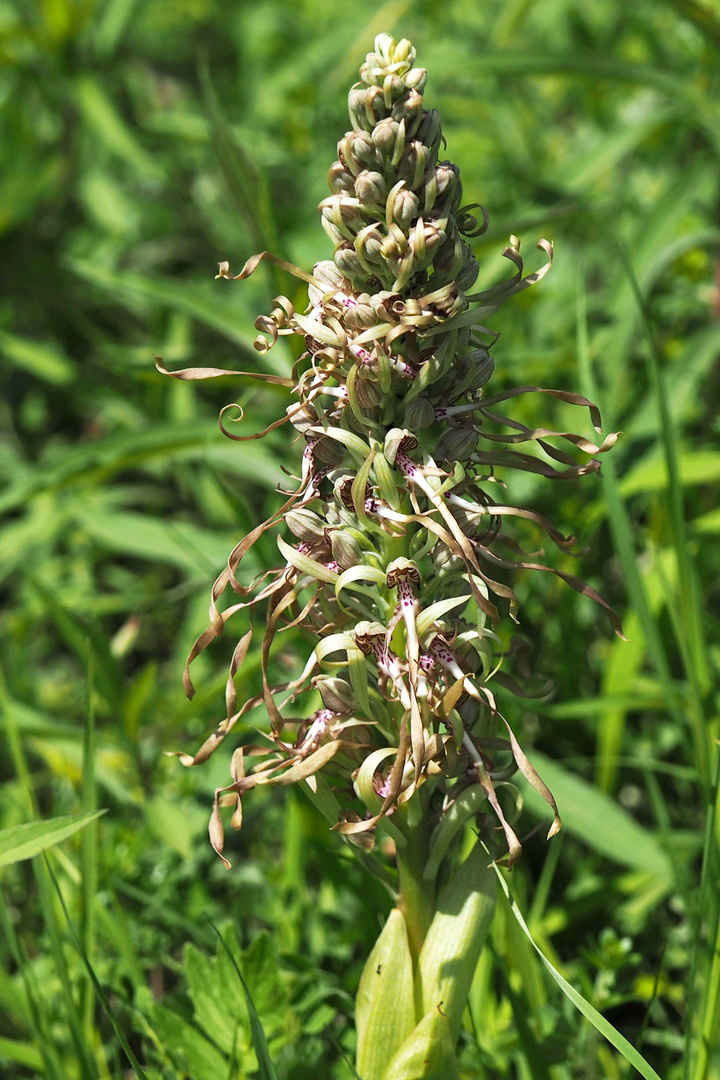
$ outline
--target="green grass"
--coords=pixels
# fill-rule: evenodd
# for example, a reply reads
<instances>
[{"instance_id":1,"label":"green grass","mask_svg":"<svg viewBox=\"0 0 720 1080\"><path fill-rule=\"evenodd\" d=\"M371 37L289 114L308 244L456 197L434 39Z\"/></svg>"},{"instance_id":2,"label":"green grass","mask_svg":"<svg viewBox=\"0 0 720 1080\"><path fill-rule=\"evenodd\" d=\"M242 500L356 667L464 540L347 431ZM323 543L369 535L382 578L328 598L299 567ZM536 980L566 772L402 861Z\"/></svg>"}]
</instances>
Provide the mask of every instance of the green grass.
<instances>
[{"instance_id":1,"label":"green grass","mask_svg":"<svg viewBox=\"0 0 720 1080\"><path fill-rule=\"evenodd\" d=\"M271 267L245 282L212 281L219 259L235 266L264 246L307 268L330 252L315 211L346 120L344 94L376 31L411 36L430 75L426 103L441 110L450 158L461 165L466 198L488 206L491 228L477 245L483 289L502 276L500 251L511 231L521 236L529 260L538 236L556 242L553 273L494 318L497 389L525 383L578 390L599 401L606 429L624 431L598 478L554 486L529 475L509 491L587 543L581 573L617 607L631 642L616 641L593 605L548 574L516 581L534 668L556 683L552 701L507 707L551 783L567 828L550 846L534 832L511 878L512 894L536 944L553 970L667 1080L720 1080L718 745L720 523L718 493L720 17L711 0L591 0L424 0L383 5L175 0L48 0L16 5L0 1L0 277L1 643L0 830L37 829L28 823L108 811L40 856L0 866L0 1073L16 1080L112 1080L132 1074L154 1080L258 1077L256 1046L280 1080L353 1076L353 995L390 896L335 839L303 793L252 792L241 836L227 840L233 870L226 874L206 840L213 789L227 782L230 750L189 771L163 751L196 748L221 716L232 634L197 661L195 701L186 702L179 682L185 655L205 620L209 585L236 539L279 505L275 489L298 458L282 431L238 449L217 432L217 412L231 399L243 405L247 432L265 427L286 407L286 391L223 378L201 386L163 378L152 366L155 353L172 368L201 365L287 373L294 357L280 345L266 358L252 351L255 318L281 290L302 309L303 288ZM461 1044L465 1077L622 1080L639 1075L572 1003L504 903L475 976ZM563 420L565 406L527 396L513 406L529 427ZM241 698L258 692L260 656L249 656L238 684ZM250 577L277 552L273 537L260 540L244 572ZM519 829L527 836L542 814L528 790ZM258 709L238 737L264 723ZM578 562L562 555L555 565L572 573Z\"/></svg>"}]
</instances>

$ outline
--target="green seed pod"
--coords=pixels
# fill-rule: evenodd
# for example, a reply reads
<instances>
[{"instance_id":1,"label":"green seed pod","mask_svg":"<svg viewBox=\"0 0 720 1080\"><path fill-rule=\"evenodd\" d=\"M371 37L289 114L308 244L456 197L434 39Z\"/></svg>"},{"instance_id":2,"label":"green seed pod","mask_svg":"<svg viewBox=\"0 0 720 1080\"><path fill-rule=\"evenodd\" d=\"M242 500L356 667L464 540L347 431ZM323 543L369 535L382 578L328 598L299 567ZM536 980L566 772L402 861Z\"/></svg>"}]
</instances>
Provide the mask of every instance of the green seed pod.
<instances>
[{"instance_id":1,"label":"green seed pod","mask_svg":"<svg viewBox=\"0 0 720 1080\"><path fill-rule=\"evenodd\" d=\"M313 511L305 507L290 510L285 517L286 522L293 535L302 541L313 544L322 542L325 538L325 531L326 523Z\"/></svg>"},{"instance_id":2,"label":"green seed pod","mask_svg":"<svg viewBox=\"0 0 720 1080\"><path fill-rule=\"evenodd\" d=\"M478 433L474 426L463 426L444 430L435 447L435 457L440 460L453 461L467 461L477 449Z\"/></svg>"},{"instance_id":3,"label":"green seed pod","mask_svg":"<svg viewBox=\"0 0 720 1080\"><path fill-rule=\"evenodd\" d=\"M356 538L349 531L341 530L332 532L330 540L333 557L340 567L344 570L356 565L363 561L362 550Z\"/></svg>"}]
</instances>

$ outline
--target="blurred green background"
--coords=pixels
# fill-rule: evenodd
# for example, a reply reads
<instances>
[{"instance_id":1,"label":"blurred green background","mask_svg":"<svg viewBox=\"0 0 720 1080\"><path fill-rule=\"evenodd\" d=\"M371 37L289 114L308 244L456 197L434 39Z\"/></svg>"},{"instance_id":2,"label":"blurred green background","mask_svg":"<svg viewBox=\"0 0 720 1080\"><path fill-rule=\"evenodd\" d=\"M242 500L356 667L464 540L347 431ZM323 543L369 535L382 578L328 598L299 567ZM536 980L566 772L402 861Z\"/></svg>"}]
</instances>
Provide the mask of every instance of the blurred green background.
<instances>
[{"instance_id":1,"label":"blurred green background","mask_svg":"<svg viewBox=\"0 0 720 1080\"><path fill-rule=\"evenodd\" d=\"M304 306L294 280L264 270L242 284L212 280L218 259L235 267L265 247L306 268L331 254L315 210L347 121L346 93L378 31L411 37L429 74L425 105L441 109L449 157L461 166L467 199L489 207L491 228L477 245L483 284L504 274L500 252L510 232L520 235L529 265L539 236L555 241L555 266L547 280L498 312L495 389L530 383L582 391L600 402L606 429L625 432L599 477L557 486L530 475L509 490L589 546L580 563L560 555L554 565L580 573L621 612L630 642L617 641L597 608L548 574L516 582L534 668L557 684L551 702L508 705L511 719L559 801L566 829L550 846L535 832L511 881L537 941L575 986L644 1054L665 1080L720 1078L717 1031L720 953L710 962L718 923L718 836L711 815L717 792L718 677L720 238L720 9L710 0L398 0L382 5L270 0L0 0L0 330L1 398L0 827L104 806L108 814L57 849L48 860L83 948L147 1077L201 1080L257 1076L244 997L205 916L222 925L251 985L280 1078L352 1077L352 995L388 900L298 793L251 794L242 833L228 842L233 871L226 874L205 838L212 791L228 777L229 752L190 772L162 751L195 748L223 715L224 672L233 634L196 662L196 701L187 703L179 681L187 649L205 624L209 586L236 540L279 504L275 488L298 457L282 429L261 443L231 444L217 430L218 409L235 399L258 430L285 409L285 392L222 379L208 384L173 383L154 372L153 352L169 363L288 370L292 357L282 343L265 359L252 351L253 322L280 290ZM0 870L0 1075L82 1080L131 1075L111 1024L98 1004L45 865L38 859ZM462 1052L466 1077L614 1080L635 1074L565 1000L503 908L475 981ZM525 423L575 425L574 410L527 398L513 410ZM240 695L257 692L260 658L250 655L240 680ZM248 574L276 556L273 537L256 546ZM519 832L529 834L542 813L528 793ZM278 664L294 665L298 643L289 635Z\"/></svg>"}]
</instances>

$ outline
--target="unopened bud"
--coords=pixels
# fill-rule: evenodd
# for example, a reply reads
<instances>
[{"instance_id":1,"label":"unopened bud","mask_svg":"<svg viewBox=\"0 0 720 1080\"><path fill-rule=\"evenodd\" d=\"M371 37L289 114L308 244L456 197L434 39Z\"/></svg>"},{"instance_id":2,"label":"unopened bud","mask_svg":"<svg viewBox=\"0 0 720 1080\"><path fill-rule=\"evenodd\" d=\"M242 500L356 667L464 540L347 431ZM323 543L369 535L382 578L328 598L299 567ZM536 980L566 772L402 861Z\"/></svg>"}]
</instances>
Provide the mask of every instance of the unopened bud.
<instances>
[{"instance_id":1,"label":"unopened bud","mask_svg":"<svg viewBox=\"0 0 720 1080\"><path fill-rule=\"evenodd\" d=\"M443 542L437 545L433 555L433 561L435 568L438 573L455 570L464 564L460 556L455 555Z\"/></svg>"},{"instance_id":2,"label":"unopened bud","mask_svg":"<svg viewBox=\"0 0 720 1080\"><path fill-rule=\"evenodd\" d=\"M333 557L340 567L344 570L356 565L362 561L362 551L356 538L347 530L332 531L330 540Z\"/></svg>"},{"instance_id":3,"label":"unopened bud","mask_svg":"<svg viewBox=\"0 0 720 1080\"><path fill-rule=\"evenodd\" d=\"M387 197L387 185L382 174L378 172L369 170L362 170L355 179L355 194L361 204L384 204Z\"/></svg>"},{"instance_id":4,"label":"unopened bud","mask_svg":"<svg viewBox=\"0 0 720 1080\"><path fill-rule=\"evenodd\" d=\"M413 431L417 431L422 430L432 425L435 420L435 405L426 397L421 396L414 399L406 406L404 420L407 427Z\"/></svg>"},{"instance_id":5,"label":"unopened bud","mask_svg":"<svg viewBox=\"0 0 720 1080\"><path fill-rule=\"evenodd\" d=\"M470 252L462 268L456 275L456 281L458 286L462 291L467 292L475 282L479 273L479 265L475 257Z\"/></svg>"},{"instance_id":6,"label":"unopened bud","mask_svg":"<svg viewBox=\"0 0 720 1080\"><path fill-rule=\"evenodd\" d=\"M349 170L356 175L365 168L373 166L377 163L377 157L375 147L369 132L362 130L357 130L348 133L338 145L338 150L341 160L345 161Z\"/></svg>"},{"instance_id":7,"label":"unopened bud","mask_svg":"<svg viewBox=\"0 0 720 1080\"><path fill-rule=\"evenodd\" d=\"M359 279L365 280L367 276L365 271L362 266L354 247L348 244L342 243L335 251L333 256L335 264L342 274L352 281Z\"/></svg>"},{"instance_id":8,"label":"unopened bud","mask_svg":"<svg viewBox=\"0 0 720 1080\"><path fill-rule=\"evenodd\" d=\"M442 198L444 203L450 206L454 205L458 201L462 194L462 187L459 175L459 168L450 161L445 161L440 163L435 169L438 189L438 196Z\"/></svg>"},{"instance_id":9,"label":"unopened bud","mask_svg":"<svg viewBox=\"0 0 720 1080\"><path fill-rule=\"evenodd\" d=\"M416 189L419 185L428 164L428 151L421 141L414 139L404 150L398 165L398 175L405 180L409 188Z\"/></svg>"},{"instance_id":10,"label":"unopened bud","mask_svg":"<svg viewBox=\"0 0 720 1080\"><path fill-rule=\"evenodd\" d=\"M467 387L468 390L478 389L486 384L493 373L494 369L494 361L486 347L480 347L465 355L464 359L470 362L473 367L473 373L470 381Z\"/></svg>"},{"instance_id":11,"label":"unopened bud","mask_svg":"<svg viewBox=\"0 0 720 1080\"><path fill-rule=\"evenodd\" d=\"M423 68L414 68L406 74L405 79L406 86L410 89L416 89L421 95L425 88L427 80L427 70Z\"/></svg>"},{"instance_id":12,"label":"unopened bud","mask_svg":"<svg viewBox=\"0 0 720 1080\"><path fill-rule=\"evenodd\" d=\"M313 678L313 684L318 691L326 708L337 713L347 713L353 711L356 703L354 692L348 682L340 677L321 675Z\"/></svg>"},{"instance_id":13,"label":"unopened bud","mask_svg":"<svg viewBox=\"0 0 720 1080\"><path fill-rule=\"evenodd\" d=\"M363 87L356 87L350 90L348 97L348 105L351 118L355 127L367 129L368 123L366 112L366 105L367 89Z\"/></svg>"},{"instance_id":14,"label":"unopened bud","mask_svg":"<svg viewBox=\"0 0 720 1080\"><path fill-rule=\"evenodd\" d=\"M328 173L328 183L331 190L335 193L343 192L352 195L354 194L354 178L352 173L341 161L336 161L331 167Z\"/></svg>"},{"instance_id":15,"label":"unopened bud","mask_svg":"<svg viewBox=\"0 0 720 1080\"><path fill-rule=\"evenodd\" d=\"M391 114L394 119L400 120L405 119L407 125L416 120L422 111L422 94L414 89L409 89L395 104L392 109Z\"/></svg>"},{"instance_id":16,"label":"unopened bud","mask_svg":"<svg viewBox=\"0 0 720 1080\"><path fill-rule=\"evenodd\" d=\"M382 399L382 393L379 386L367 378L361 377L356 380L355 387L355 392L357 396L358 402L363 408L374 408L379 405Z\"/></svg>"},{"instance_id":17,"label":"unopened bud","mask_svg":"<svg viewBox=\"0 0 720 1080\"><path fill-rule=\"evenodd\" d=\"M286 523L291 533L300 540L312 544L319 543L325 539L325 522L313 511L305 507L290 510L285 516Z\"/></svg>"},{"instance_id":18,"label":"unopened bud","mask_svg":"<svg viewBox=\"0 0 720 1080\"><path fill-rule=\"evenodd\" d=\"M435 457L440 460L455 461L464 461L470 458L477 446L478 436L477 430L471 426L448 428L442 433L435 447Z\"/></svg>"},{"instance_id":19,"label":"unopened bud","mask_svg":"<svg viewBox=\"0 0 720 1080\"><path fill-rule=\"evenodd\" d=\"M318 461L324 465L337 465L343 460L345 453L343 445L328 437L320 437L316 443L314 453Z\"/></svg>"},{"instance_id":20,"label":"unopened bud","mask_svg":"<svg viewBox=\"0 0 720 1080\"><path fill-rule=\"evenodd\" d=\"M372 132L372 140L377 149L378 153L384 161L389 162L397 161L403 149L405 138L405 129L404 122L399 122L390 118L380 120Z\"/></svg>"},{"instance_id":21,"label":"unopened bud","mask_svg":"<svg viewBox=\"0 0 720 1080\"><path fill-rule=\"evenodd\" d=\"M408 232L412 223L419 213L419 201L416 195L406 187L397 192L392 202L391 208L388 212L388 222L395 221L404 232Z\"/></svg>"}]
</instances>

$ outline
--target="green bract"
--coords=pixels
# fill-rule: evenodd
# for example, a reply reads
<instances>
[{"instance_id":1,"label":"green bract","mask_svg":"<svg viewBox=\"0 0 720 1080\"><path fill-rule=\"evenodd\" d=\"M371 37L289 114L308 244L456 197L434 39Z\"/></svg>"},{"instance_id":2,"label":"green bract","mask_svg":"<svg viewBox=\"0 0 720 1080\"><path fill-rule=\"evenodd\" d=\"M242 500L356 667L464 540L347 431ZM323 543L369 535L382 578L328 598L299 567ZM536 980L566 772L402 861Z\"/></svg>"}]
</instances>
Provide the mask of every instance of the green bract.
<instances>
[{"instance_id":1,"label":"green bract","mask_svg":"<svg viewBox=\"0 0 720 1080\"><path fill-rule=\"evenodd\" d=\"M233 805L232 825L242 823L242 796L252 787L304 781L335 817L333 828L367 850L384 821L402 848L404 828L426 821L427 846L420 877L435 878L451 841L464 822L490 808L504 829L511 861L521 848L498 800L494 783L517 768L547 800L554 814L551 834L560 826L554 799L527 759L496 703L491 683L503 658L494 627L503 608L514 618L517 604L511 585L497 577L517 567L550 571L607 608L589 587L567 574L525 557L509 530L513 518L526 518L563 550L574 544L538 514L503 501L495 468L527 470L556 480L598 470L596 456L614 445L612 434L600 446L569 432L529 428L496 412L499 404L521 393L541 393L589 410L597 431L601 421L592 403L575 393L527 386L488 395L495 335L482 324L504 300L540 280L550 267L552 244L539 240L548 262L525 277L515 236L502 253L514 267L508 281L473 294L479 267L468 240L487 229L487 214L476 204L464 204L459 170L452 162L438 159L444 144L438 112L422 105L426 79L409 42L379 35L348 98L352 128L342 139L328 177L332 194L321 203L322 225L334 245L332 260L320 261L309 275L265 252L250 259L236 278L247 278L265 257L309 283L309 307L301 314L282 296L269 316L258 318L256 348L265 353L283 334L303 337L305 350L288 378L247 373L291 388L294 400L277 424L288 423L305 443L299 487L274 514L239 543L212 589L211 624L194 645L189 662L217 636L233 614L265 615L262 698L238 703L233 680L249 649L252 628L242 637L234 653L227 688L227 716L194 757L180 755L187 766L204 761L246 712L263 700L270 720L269 744L242 748L233 755L231 784L217 793L210 839L219 855L223 848L222 806ZM301 673L287 684L271 685L268 668L276 632L291 623L306 629L314 645ZM253 542L277 526L281 562L250 587L239 583L235 572ZM319 689L324 707L302 719L301 696ZM236 600L221 612L217 600L230 587ZM191 369L172 374L187 379L219 372ZM495 765L501 751L510 753L513 767ZM228 263L221 263L218 277L232 278ZM581 463L558 443L588 456Z\"/></svg>"}]
</instances>

